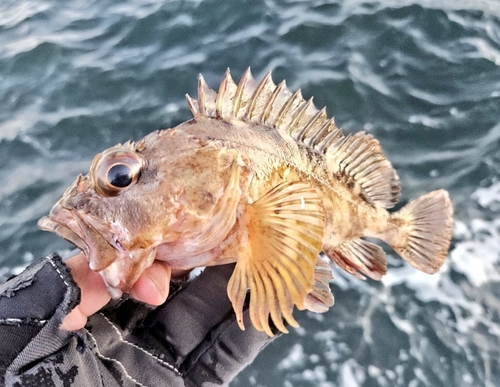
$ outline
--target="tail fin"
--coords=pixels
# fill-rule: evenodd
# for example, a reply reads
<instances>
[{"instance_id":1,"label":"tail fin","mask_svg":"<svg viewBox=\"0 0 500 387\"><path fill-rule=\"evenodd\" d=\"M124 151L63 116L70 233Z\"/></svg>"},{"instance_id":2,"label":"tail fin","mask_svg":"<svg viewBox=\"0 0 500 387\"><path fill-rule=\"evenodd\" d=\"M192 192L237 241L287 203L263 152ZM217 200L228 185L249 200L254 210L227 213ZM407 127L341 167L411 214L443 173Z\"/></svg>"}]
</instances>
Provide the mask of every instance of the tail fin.
<instances>
[{"instance_id":1,"label":"tail fin","mask_svg":"<svg viewBox=\"0 0 500 387\"><path fill-rule=\"evenodd\" d=\"M392 240L391 247L407 262L421 271L431 274L435 273L442 265L447 255L451 239L453 222L453 209L447 191L443 190L437 190L429 193L409 203L393 216L401 222L398 240Z\"/></svg>"}]
</instances>

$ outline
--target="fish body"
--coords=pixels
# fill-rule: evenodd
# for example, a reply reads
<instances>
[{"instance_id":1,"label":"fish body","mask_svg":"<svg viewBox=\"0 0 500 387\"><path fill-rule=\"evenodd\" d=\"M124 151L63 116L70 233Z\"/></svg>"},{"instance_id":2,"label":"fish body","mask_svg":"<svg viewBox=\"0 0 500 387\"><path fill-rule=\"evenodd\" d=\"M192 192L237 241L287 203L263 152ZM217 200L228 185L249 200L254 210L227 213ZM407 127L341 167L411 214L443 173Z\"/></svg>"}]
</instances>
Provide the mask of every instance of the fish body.
<instances>
[{"instance_id":1,"label":"fish body","mask_svg":"<svg viewBox=\"0 0 500 387\"><path fill-rule=\"evenodd\" d=\"M66 238L84 251L92 269L100 272L111 294L116 297L129 290L140 275L155 259L167 261L172 268L185 269L236 262L235 270L228 284L228 294L240 325L243 330L242 311L246 293L250 291L250 318L255 327L272 335L269 318L280 331L288 332L282 321L298 326L292 315L293 308L324 312L334 303L328 284L332 277L330 266L318 255L322 250L330 261L356 276L380 279L386 272L385 253L379 246L361 238L368 237L379 238L390 245L403 259L424 272L433 273L442 265L449 247L452 225L452 207L446 190L435 191L413 201L395 213L387 211L398 201L400 188L397 174L383 153L379 143L369 134L361 132L346 136L326 115L325 110L318 110L298 92L292 94L283 82L276 86L269 74L258 84L248 70L237 85L226 72L217 93L209 88L200 75L197 100L187 97L194 118L174 128L151 133L141 140L117 145L95 156L87 176L79 176L47 216L39 220L40 227Z\"/></svg>"}]
</instances>

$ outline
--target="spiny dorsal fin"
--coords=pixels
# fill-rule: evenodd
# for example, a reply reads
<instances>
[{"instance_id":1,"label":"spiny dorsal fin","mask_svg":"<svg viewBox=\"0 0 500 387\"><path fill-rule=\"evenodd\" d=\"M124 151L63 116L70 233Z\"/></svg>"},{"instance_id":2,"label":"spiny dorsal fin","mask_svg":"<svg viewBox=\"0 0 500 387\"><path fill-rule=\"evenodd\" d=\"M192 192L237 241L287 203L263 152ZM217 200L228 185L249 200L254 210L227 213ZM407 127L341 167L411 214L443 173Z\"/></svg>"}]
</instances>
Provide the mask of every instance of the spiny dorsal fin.
<instances>
[{"instance_id":1,"label":"spiny dorsal fin","mask_svg":"<svg viewBox=\"0 0 500 387\"><path fill-rule=\"evenodd\" d=\"M333 117L328 119L325 108L318 110L314 105L311 98L307 100L303 98L300 89L293 94L286 86L285 80L276 86L269 72L259 83L251 76L250 68L246 70L237 86L233 79L228 68L220 84L218 93L211 89L200 74L197 101L186 95L188 104L195 118L201 116L229 121L238 120L259 124L277 129L283 138L292 140L327 156L327 164L332 172L356 184L365 199L372 204L390 208L398 201L400 188L398 177L390 163L385 157L379 144L371 135L361 132L345 137L340 129L336 127Z\"/></svg>"},{"instance_id":2,"label":"spiny dorsal fin","mask_svg":"<svg viewBox=\"0 0 500 387\"><path fill-rule=\"evenodd\" d=\"M245 72L237 86L233 79L228 68L220 84L218 93L211 89L206 83L202 75L199 76L198 91L198 96L196 100L187 95L188 105L195 118L200 116L229 120L240 120L260 124L277 129L284 138L292 137L296 141L310 147L322 146L329 134L334 133L333 139L342 138L342 132L335 125L334 120L327 117L325 108L318 110L312 102L312 98L306 101L299 90L293 94L286 86L285 80L277 85L273 81L270 72L259 82L254 79L249 68Z\"/></svg>"}]
</instances>

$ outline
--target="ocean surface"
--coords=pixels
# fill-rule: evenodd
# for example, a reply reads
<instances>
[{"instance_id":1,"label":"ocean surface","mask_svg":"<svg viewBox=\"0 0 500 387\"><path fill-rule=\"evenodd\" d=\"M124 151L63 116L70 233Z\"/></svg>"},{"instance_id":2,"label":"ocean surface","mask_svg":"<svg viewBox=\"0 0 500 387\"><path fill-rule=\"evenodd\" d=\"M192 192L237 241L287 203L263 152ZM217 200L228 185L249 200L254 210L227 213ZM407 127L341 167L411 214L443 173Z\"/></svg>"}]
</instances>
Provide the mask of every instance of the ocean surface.
<instances>
[{"instance_id":1,"label":"ocean surface","mask_svg":"<svg viewBox=\"0 0 500 387\"><path fill-rule=\"evenodd\" d=\"M184 94L196 95L197 75L201 72L214 89L228 66L237 80L249 65L257 79L272 69L275 82L286 79L290 89L302 88L304 97L314 96L316 107L324 106L346 132L365 130L378 138L401 178L403 203L432 189L447 188L454 204L456 219L450 256L439 273L432 276L419 273L390 252L388 275L380 282L358 280L336 269L332 287L337 304L323 315L295 313L302 327L275 341L230 386L392 387L500 387L500 1L494 0L272 1L268 0L238 1L73 0L69 3L55 0L3 0L0 4L0 282L46 253L67 251L70 245L52 234L37 230L36 221L47 212L79 172L86 173L94 154L119 142L139 138L156 129L172 127L190 118Z\"/></svg>"}]
</instances>

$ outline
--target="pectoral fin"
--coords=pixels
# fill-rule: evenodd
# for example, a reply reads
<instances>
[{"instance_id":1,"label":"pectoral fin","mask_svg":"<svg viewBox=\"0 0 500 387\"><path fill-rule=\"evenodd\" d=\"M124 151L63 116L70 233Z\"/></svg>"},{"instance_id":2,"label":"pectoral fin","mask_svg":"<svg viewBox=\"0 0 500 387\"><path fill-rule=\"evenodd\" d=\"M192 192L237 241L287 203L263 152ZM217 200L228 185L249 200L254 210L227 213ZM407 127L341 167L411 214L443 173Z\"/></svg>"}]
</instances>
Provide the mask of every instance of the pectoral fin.
<instances>
[{"instance_id":1,"label":"pectoral fin","mask_svg":"<svg viewBox=\"0 0 500 387\"><path fill-rule=\"evenodd\" d=\"M228 284L228 295L233 305L240 328L244 329L242 312L247 290L250 290L250 302L249 311L251 320L256 329L266 332L269 336L273 336L269 323L269 316L280 331L287 332L283 319L293 326L299 326L292 315L294 304L300 309L304 309L306 296L313 290L315 262L321 249L324 223L323 209L315 189L303 182L285 182L275 187L261 198L246 208L241 220L246 226L246 232L241 236L242 244L241 255L238 259L234 272Z\"/></svg>"}]
</instances>

